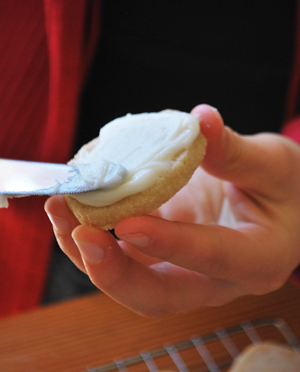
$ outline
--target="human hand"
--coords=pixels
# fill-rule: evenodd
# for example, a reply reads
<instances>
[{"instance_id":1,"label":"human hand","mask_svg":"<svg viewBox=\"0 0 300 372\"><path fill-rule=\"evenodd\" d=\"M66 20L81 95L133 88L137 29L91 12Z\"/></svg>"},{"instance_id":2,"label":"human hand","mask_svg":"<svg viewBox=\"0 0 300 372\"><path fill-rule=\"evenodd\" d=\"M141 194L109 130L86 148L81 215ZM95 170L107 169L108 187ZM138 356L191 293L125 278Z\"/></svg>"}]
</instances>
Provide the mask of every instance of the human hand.
<instances>
[{"instance_id":1,"label":"human hand","mask_svg":"<svg viewBox=\"0 0 300 372\"><path fill-rule=\"evenodd\" d=\"M54 232L61 248L79 268L87 274L96 286L116 301L142 315L156 316L188 310L204 306L222 305L239 296L250 294L260 295L277 289L283 285L300 261L300 221L299 217L300 203L300 147L282 136L271 134L260 134L253 136L240 136L224 126L220 114L207 105L199 105L191 112L200 117L201 129L207 140L207 154L189 184L151 216L135 217L123 220L115 227L115 233L122 241L117 241L110 233L87 226L81 226L68 208L63 196L51 197L46 203L45 208L54 226ZM224 198L229 200L231 210L237 222L233 229L216 224Z\"/></svg>"}]
</instances>

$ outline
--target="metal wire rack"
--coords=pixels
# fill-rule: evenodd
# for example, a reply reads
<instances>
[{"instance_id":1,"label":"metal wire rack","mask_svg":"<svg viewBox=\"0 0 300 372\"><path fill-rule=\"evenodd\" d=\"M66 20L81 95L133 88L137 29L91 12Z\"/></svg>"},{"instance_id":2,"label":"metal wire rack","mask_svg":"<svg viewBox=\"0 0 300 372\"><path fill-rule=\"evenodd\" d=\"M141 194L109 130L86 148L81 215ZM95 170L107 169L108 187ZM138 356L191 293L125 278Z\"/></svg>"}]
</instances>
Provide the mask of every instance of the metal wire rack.
<instances>
[{"instance_id":1,"label":"metal wire rack","mask_svg":"<svg viewBox=\"0 0 300 372\"><path fill-rule=\"evenodd\" d=\"M264 341L277 341L288 345L300 353L300 345L297 338L289 326L283 319L273 318L256 320L244 322L233 327L218 329L211 333L203 335L197 335L193 336L189 339L171 344L167 344L160 348L150 351L143 351L138 355L122 359L116 359L111 363L86 370L85 372L100 372L117 371L121 372L140 371L158 372L164 370L169 370L183 372L217 372L226 371L231 364L233 360L246 345L258 343ZM187 359L183 355L187 350L191 350L198 355L199 362L191 367ZM158 361L162 358L169 358L169 363L167 368L158 366Z\"/></svg>"}]
</instances>

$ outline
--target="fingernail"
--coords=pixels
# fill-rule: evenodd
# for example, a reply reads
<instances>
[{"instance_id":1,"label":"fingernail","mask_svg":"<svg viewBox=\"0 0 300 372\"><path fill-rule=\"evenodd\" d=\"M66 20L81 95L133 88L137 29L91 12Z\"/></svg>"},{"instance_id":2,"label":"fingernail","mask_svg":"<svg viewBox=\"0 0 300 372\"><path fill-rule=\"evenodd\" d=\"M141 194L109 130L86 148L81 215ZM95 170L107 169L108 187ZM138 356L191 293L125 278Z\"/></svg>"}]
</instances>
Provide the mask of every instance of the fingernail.
<instances>
[{"instance_id":1,"label":"fingernail","mask_svg":"<svg viewBox=\"0 0 300 372\"><path fill-rule=\"evenodd\" d=\"M218 109L215 107L210 105L211 109L216 112L218 112Z\"/></svg>"},{"instance_id":2,"label":"fingernail","mask_svg":"<svg viewBox=\"0 0 300 372\"><path fill-rule=\"evenodd\" d=\"M105 251L104 248L98 245L82 241L78 241L74 240L81 254L86 261L93 264L96 264L101 262L105 255Z\"/></svg>"},{"instance_id":3,"label":"fingernail","mask_svg":"<svg viewBox=\"0 0 300 372\"><path fill-rule=\"evenodd\" d=\"M70 222L66 219L55 216L48 214L48 216L53 226L59 233L64 234L71 232L71 226Z\"/></svg>"},{"instance_id":4,"label":"fingernail","mask_svg":"<svg viewBox=\"0 0 300 372\"><path fill-rule=\"evenodd\" d=\"M119 237L120 239L125 241L137 247L144 247L148 246L151 242L151 239L147 236L143 234L128 234L130 235L126 235Z\"/></svg>"}]
</instances>

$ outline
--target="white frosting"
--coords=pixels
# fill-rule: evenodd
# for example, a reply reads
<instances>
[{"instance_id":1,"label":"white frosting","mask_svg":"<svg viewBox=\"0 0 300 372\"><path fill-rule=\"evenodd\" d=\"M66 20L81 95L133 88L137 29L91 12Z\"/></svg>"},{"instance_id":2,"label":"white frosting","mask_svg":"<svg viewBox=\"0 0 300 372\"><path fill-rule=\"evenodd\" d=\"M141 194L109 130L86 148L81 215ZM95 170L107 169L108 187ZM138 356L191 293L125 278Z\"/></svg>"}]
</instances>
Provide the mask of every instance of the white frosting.
<instances>
[{"instance_id":1,"label":"white frosting","mask_svg":"<svg viewBox=\"0 0 300 372\"><path fill-rule=\"evenodd\" d=\"M199 123L197 118L187 113L171 110L166 110L159 113L145 113L133 115L129 114L121 118L116 119L109 123L100 130L99 140L95 146L84 146L70 164L91 164L104 161L122 166L126 169L126 176L122 183L117 187L78 194L72 194L72 197L84 204L98 207L112 204L128 196L145 190L151 186L157 179L161 175L172 167L172 159L179 153L190 146L199 134ZM95 166L93 170L93 177L96 178L102 174L102 168Z\"/></svg>"},{"instance_id":2,"label":"white frosting","mask_svg":"<svg viewBox=\"0 0 300 372\"><path fill-rule=\"evenodd\" d=\"M114 164L103 159L97 158L93 162L82 164L75 164L73 173L67 181L61 183L57 180L55 185L46 189L38 190L42 193L53 195L54 194L69 194L71 189L73 193L82 193L88 190L94 190L112 188L116 187L122 183L127 175L127 171L122 165Z\"/></svg>"},{"instance_id":3,"label":"white frosting","mask_svg":"<svg viewBox=\"0 0 300 372\"><path fill-rule=\"evenodd\" d=\"M117 187L119 185L123 182L127 174L126 169L120 165L111 163L101 159L97 159L93 162L88 164L77 164L70 168L68 175L69 175L66 181L50 178L50 183L48 180L48 184L52 184L53 186L45 188L40 188L24 191L19 194L15 193L5 194L0 194L0 208L8 208L9 204L7 199L12 198L34 195L50 195L61 194L80 193L92 190ZM37 182L34 186L38 186ZM26 186L28 185L28 181L27 182Z\"/></svg>"}]
</instances>

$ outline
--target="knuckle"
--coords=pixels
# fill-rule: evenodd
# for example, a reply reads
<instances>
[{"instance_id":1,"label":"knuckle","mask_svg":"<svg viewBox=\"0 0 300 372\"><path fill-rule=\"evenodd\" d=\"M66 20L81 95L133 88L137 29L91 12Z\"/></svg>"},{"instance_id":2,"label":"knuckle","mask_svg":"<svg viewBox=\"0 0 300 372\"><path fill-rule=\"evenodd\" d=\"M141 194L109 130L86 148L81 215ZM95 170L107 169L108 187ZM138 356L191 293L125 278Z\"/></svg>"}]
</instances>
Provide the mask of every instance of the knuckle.
<instances>
[{"instance_id":1,"label":"knuckle","mask_svg":"<svg viewBox=\"0 0 300 372\"><path fill-rule=\"evenodd\" d=\"M235 132L230 128L226 128L229 134L228 139L230 141L229 148L232 150L228 152L227 157L225 160L226 165L229 170L236 173L243 163L244 153L244 147L241 142L241 137Z\"/></svg>"},{"instance_id":2,"label":"knuckle","mask_svg":"<svg viewBox=\"0 0 300 372\"><path fill-rule=\"evenodd\" d=\"M173 221L172 223L174 226L172 230L174 232L172 236L168 236L167 239L163 239L162 241L154 241L149 248L148 253L151 251L152 253L155 252L155 257L167 262L173 262L177 255L182 249L183 246L187 244L185 239L182 239L186 237L186 232L182 223ZM147 252L144 250L145 254Z\"/></svg>"},{"instance_id":3,"label":"knuckle","mask_svg":"<svg viewBox=\"0 0 300 372\"><path fill-rule=\"evenodd\" d=\"M224 277L228 270L228 263L223 249L224 245L221 233L217 227L211 226L210 232L207 236L207 241L203 241L202 244L204 248L201 252L201 256L199 259L203 268L203 273L216 278L220 277Z\"/></svg>"},{"instance_id":4,"label":"knuckle","mask_svg":"<svg viewBox=\"0 0 300 372\"><path fill-rule=\"evenodd\" d=\"M55 235L57 242L63 251L64 251L65 247L70 243L70 235L68 234L63 234L56 231L55 230Z\"/></svg>"}]
</instances>

